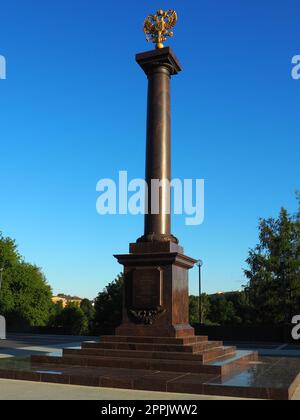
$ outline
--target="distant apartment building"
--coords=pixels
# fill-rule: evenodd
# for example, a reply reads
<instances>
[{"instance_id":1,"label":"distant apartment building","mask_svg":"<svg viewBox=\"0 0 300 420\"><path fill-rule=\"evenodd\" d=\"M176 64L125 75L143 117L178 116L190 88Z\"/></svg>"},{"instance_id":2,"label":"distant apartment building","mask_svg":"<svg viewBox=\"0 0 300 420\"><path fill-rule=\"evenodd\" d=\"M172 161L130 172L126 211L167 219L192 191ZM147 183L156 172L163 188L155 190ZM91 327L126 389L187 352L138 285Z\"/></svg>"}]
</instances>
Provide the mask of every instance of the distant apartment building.
<instances>
[{"instance_id":1,"label":"distant apartment building","mask_svg":"<svg viewBox=\"0 0 300 420\"><path fill-rule=\"evenodd\" d=\"M64 309L68 304L72 303L77 305L79 308L82 300L83 299L76 297L72 298L74 297L62 296L53 296L52 298L52 302L55 304L59 303L57 302L62 302L62 305Z\"/></svg>"}]
</instances>

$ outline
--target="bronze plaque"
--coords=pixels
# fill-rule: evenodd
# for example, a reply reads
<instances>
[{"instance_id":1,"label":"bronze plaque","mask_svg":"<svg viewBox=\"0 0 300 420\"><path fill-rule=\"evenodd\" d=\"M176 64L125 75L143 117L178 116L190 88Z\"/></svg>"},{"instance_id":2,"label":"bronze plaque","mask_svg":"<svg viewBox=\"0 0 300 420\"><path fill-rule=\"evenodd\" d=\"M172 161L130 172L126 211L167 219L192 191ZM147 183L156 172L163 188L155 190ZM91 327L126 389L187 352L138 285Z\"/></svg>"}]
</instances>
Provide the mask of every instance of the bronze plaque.
<instances>
[{"instance_id":1,"label":"bronze plaque","mask_svg":"<svg viewBox=\"0 0 300 420\"><path fill-rule=\"evenodd\" d=\"M157 268L142 268L134 270L133 275L133 308L138 309L153 309L162 306L162 273L161 269Z\"/></svg>"}]
</instances>

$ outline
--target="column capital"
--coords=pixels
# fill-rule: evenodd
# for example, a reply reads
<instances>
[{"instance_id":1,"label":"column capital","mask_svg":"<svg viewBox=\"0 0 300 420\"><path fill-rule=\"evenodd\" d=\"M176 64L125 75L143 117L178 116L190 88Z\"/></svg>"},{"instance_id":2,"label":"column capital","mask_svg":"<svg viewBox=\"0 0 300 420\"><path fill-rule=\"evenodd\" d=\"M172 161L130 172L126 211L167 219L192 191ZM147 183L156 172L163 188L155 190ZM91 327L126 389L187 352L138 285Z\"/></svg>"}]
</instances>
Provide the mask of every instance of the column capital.
<instances>
[{"instance_id":1,"label":"column capital","mask_svg":"<svg viewBox=\"0 0 300 420\"><path fill-rule=\"evenodd\" d=\"M182 67L179 61L173 51L169 46L164 48L150 51L137 54L136 57L136 61L147 75L152 68L158 66L164 66L169 69L171 75L176 75L182 71Z\"/></svg>"}]
</instances>

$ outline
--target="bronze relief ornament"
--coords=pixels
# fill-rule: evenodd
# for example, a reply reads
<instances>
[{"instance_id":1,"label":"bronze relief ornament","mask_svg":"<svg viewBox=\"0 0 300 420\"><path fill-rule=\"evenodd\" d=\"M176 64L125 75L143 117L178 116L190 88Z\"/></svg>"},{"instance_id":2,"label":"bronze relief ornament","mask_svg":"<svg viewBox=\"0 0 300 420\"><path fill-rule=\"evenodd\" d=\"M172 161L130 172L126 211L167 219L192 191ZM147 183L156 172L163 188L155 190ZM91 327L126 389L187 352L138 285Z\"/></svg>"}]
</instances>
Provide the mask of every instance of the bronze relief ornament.
<instances>
[{"instance_id":1,"label":"bronze relief ornament","mask_svg":"<svg viewBox=\"0 0 300 420\"><path fill-rule=\"evenodd\" d=\"M166 311L163 307L159 307L158 308L149 310L130 310L131 315L135 318L136 322L147 325L153 325L155 321L163 315Z\"/></svg>"}]
</instances>

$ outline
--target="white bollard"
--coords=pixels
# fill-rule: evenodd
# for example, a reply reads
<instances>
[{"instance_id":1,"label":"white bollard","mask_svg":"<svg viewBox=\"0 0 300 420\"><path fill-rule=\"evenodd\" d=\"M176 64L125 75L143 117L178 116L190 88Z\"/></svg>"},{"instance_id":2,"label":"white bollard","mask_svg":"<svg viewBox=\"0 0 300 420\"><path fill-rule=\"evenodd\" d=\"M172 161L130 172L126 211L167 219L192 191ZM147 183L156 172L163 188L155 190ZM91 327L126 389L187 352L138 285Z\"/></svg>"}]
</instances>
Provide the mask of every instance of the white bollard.
<instances>
[{"instance_id":1,"label":"white bollard","mask_svg":"<svg viewBox=\"0 0 300 420\"><path fill-rule=\"evenodd\" d=\"M0 339L1 339L5 340L6 338L6 321L4 317L2 316L0 316Z\"/></svg>"}]
</instances>

